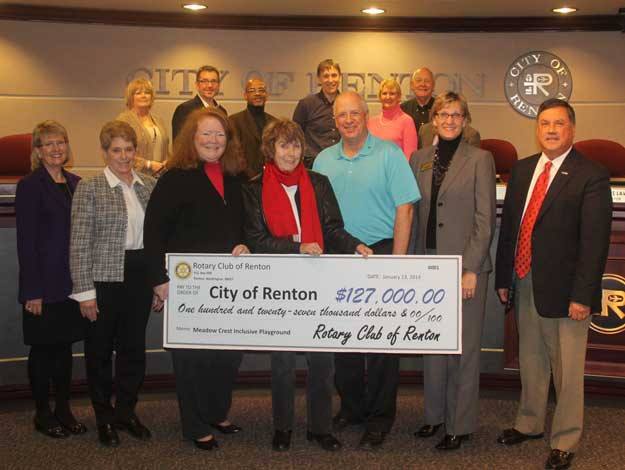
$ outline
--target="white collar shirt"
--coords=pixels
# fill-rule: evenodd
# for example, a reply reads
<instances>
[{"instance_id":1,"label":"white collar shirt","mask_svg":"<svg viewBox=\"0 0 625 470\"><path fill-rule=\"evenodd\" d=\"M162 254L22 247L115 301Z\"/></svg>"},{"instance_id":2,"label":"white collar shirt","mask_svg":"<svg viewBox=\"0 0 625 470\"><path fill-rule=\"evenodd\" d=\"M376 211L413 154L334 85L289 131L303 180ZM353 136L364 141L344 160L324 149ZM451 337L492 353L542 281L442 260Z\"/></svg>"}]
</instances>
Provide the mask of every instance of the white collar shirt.
<instances>
[{"instance_id":1,"label":"white collar shirt","mask_svg":"<svg viewBox=\"0 0 625 470\"><path fill-rule=\"evenodd\" d=\"M136 184L144 185L143 182L133 170L133 178L131 187L121 180L107 167L104 170L105 177L110 187L113 188L117 186L121 187L126 207L127 217L127 226L125 242L125 250L132 250L143 249L143 229L145 212L138 198L134 188Z\"/></svg>"},{"instance_id":2,"label":"white collar shirt","mask_svg":"<svg viewBox=\"0 0 625 470\"><path fill-rule=\"evenodd\" d=\"M526 197L523 213L524 214L539 176L544 170L545 164L550 161L552 164L549 174L549 178L547 190L553 181L561 166L565 159L571 151L572 147L569 147L563 154L551 160L544 153L542 153L535 168L529 188Z\"/></svg>"},{"instance_id":3,"label":"white collar shirt","mask_svg":"<svg viewBox=\"0 0 625 470\"><path fill-rule=\"evenodd\" d=\"M199 97L202 102L204 106L204 108L213 107L217 108L219 106L216 100L214 99L213 98L212 103L206 101L202 96L198 94L197 96Z\"/></svg>"}]
</instances>

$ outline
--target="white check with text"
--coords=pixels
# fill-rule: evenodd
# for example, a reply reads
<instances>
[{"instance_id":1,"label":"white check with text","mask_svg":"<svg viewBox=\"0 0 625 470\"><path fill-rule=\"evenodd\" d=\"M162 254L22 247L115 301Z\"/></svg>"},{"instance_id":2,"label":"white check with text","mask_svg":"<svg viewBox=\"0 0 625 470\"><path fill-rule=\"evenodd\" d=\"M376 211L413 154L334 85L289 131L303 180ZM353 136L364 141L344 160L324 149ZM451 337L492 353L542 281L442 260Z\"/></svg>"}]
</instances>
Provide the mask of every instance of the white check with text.
<instances>
[{"instance_id":1,"label":"white check with text","mask_svg":"<svg viewBox=\"0 0 625 470\"><path fill-rule=\"evenodd\" d=\"M462 318L460 282L462 270L460 256L373 256L366 258L354 255L326 255L318 257L299 255L249 255L236 257L210 254L167 254L167 264L170 278L169 297L165 306L164 331L164 348L179 348L360 352L459 354L462 350L461 339Z\"/></svg>"}]
</instances>

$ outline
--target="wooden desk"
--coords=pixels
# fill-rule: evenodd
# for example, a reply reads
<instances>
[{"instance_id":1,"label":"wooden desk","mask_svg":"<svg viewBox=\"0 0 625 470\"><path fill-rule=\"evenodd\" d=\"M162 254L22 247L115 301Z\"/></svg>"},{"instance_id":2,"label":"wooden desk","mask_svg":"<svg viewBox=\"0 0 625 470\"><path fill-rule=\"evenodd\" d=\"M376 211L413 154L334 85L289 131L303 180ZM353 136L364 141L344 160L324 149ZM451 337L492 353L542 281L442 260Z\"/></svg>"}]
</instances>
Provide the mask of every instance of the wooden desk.
<instances>
[{"instance_id":1,"label":"wooden desk","mask_svg":"<svg viewBox=\"0 0 625 470\"><path fill-rule=\"evenodd\" d=\"M613 377L625 377L625 187L613 187L612 191L614 199L612 229L608 258L603 279L603 309L600 315L593 316L588 338L585 373L590 376ZM506 315L504 330L504 369L518 369L518 334L513 311ZM498 187L498 197L502 193L502 189Z\"/></svg>"}]
</instances>

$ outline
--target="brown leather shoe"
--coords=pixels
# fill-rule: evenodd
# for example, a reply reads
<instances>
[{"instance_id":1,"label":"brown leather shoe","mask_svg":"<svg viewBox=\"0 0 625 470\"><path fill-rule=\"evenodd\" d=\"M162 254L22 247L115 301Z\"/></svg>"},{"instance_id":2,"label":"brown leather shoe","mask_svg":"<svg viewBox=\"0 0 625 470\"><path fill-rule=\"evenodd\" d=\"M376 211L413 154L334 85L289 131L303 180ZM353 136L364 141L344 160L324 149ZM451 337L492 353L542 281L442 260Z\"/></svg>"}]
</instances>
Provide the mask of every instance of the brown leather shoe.
<instances>
[{"instance_id":1,"label":"brown leather shoe","mask_svg":"<svg viewBox=\"0 0 625 470\"><path fill-rule=\"evenodd\" d=\"M498 443L509 446L519 444L527 440L541 439L544 435L544 433L537 434L533 435L521 433L521 432L513 428L509 428L504 430L497 439Z\"/></svg>"}]
</instances>

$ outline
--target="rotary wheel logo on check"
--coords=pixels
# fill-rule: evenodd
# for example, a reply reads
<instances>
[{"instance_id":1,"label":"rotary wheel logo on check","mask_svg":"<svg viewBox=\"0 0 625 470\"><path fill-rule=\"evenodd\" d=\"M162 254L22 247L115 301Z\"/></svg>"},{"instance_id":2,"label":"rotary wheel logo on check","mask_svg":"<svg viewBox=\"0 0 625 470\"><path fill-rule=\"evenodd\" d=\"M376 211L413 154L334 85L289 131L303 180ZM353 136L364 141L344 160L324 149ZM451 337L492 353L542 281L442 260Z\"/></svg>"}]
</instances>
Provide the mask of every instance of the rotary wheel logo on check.
<instances>
[{"instance_id":1,"label":"rotary wheel logo on check","mask_svg":"<svg viewBox=\"0 0 625 470\"><path fill-rule=\"evenodd\" d=\"M191 275L192 271L191 272L191 267L188 263L184 262L181 262L176 265L175 269L175 273L178 278L185 279Z\"/></svg>"}]
</instances>

